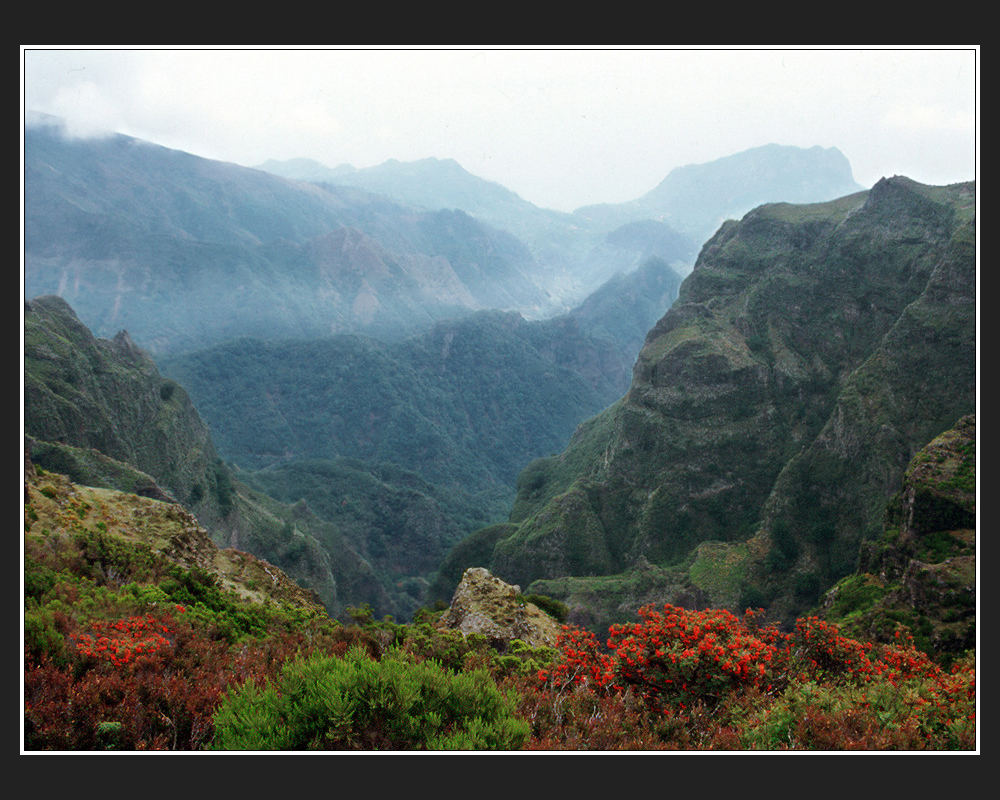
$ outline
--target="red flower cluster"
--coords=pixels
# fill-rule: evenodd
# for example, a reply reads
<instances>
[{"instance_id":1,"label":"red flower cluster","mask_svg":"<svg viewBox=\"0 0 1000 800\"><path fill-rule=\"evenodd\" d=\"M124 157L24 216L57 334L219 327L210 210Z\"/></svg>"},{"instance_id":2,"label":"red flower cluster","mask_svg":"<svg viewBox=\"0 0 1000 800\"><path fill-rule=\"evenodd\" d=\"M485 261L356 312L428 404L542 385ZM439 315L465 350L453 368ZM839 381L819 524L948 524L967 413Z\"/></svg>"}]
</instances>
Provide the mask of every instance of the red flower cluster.
<instances>
[{"instance_id":1,"label":"red flower cluster","mask_svg":"<svg viewBox=\"0 0 1000 800\"><path fill-rule=\"evenodd\" d=\"M915 704L932 704L943 710L960 695L964 703L974 703L975 687L974 667L958 667L949 674L905 639L891 646L858 641L842 635L837 625L812 617L798 620L794 632L788 633L760 623L760 612L747 611L742 619L724 609L693 611L669 605L659 608L648 606L639 610L639 622L611 626L605 651L592 633L565 626L558 644L561 657L550 669L541 671L538 677L558 689L581 685L611 693L632 690L653 710L673 709L682 711L696 704L712 706L737 693L749 691L776 696L792 683L812 682L862 687L875 683L896 686L908 681L921 687L912 692Z\"/></svg>"},{"instance_id":2,"label":"red flower cluster","mask_svg":"<svg viewBox=\"0 0 1000 800\"><path fill-rule=\"evenodd\" d=\"M108 663L116 667L125 667L141 654L150 655L169 644L168 636L173 633L168 623L169 619L159 620L150 615L142 617L131 617L114 621L100 621L92 624L90 633L73 635L77 651L82 657ZM178 611L183 611L182 606L177 606Z\"/></svg>"},{"instance_id":3,"label":"red flower cluster","mask_svg":"<svg viewBox=\"0 0 1000 800\"><path fill-rule=\"evenodd\" d=\"M720 609L691 611L668 605L661 611L651 607L640 609L640 622L613 626L609 632L608 646L613 650L615 663L614 671L619 684L637 689L651 706L657 707L667 702L683 709L696 702L714 703L735 690L753 687L766 691L773 689L783 672L786 656L778 631L771 629L753 630L728 610Z\"/></svg>"},{"instance_id":4,"label":"red flower cluster","mask_svg":"<svg viewBox=\"0 0 1000 800\"><path fill-rule=\"evenodd\" d=\"M560 659L550 670L539 670L538 679L543 682L551 681L558 688L566 688L572 685L582 685L597 690L610 686L614 678L611 659L600 651L600 645L595 635L588 631L570 626L563 626L557 642L557 648L561 655Z\"/></svg>"}]
</instances>

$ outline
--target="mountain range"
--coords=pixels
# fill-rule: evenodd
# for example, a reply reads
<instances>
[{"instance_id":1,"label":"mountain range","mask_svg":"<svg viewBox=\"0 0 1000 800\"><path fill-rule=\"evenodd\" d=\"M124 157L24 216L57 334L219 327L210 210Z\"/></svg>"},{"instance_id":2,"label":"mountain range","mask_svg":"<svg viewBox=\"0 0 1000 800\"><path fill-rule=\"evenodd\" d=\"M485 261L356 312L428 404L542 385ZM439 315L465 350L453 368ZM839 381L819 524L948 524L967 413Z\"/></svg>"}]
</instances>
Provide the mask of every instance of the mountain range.
<instances>
[{"instance_id":1,"label":"mountain range","mask_svg":"<svg viewBox=\"0 0 1000 800\"><path fill-rule=\"evenodd\" d=\"M651 599L731 606L759 603L785 619L807 607L854 567L859 546L878 534L881 513L913 453L975 406L974 185L927 187L896 177L863 192L836 149L765 146L709 164L679 168L637 201L561 213L539 208L445 159L333 170L302 160L247 168L206 160L123 136L71 141L53 120L25 131L25 296L25 417L31 457L45 468L187 505L219 543L255 551L314 590L332 613L358 601L400 616L450 592L465 566L488 566L496 575L565 601L579 620L598 627Z\"/></svg>"},{"instance_id":2,"label":"mountain range","mask_svg":"<svg viewBox=\"0 0 1000 800\"><path fill-rule=\"evenodd\" d=\"M97 337L112 337L122 328L153 355L207 347L236 337L305 338L351 331L396 338L425 329L433 322L487 309L514 310L533 320L569 311L614 275L634 270L652 255L665 261L682 276L688 271L702 242L673 226L667 205L624 210L611 222L537 208L500 186L472 176L451 160L432 160L353 171L319 171L306 182L299 168L294 180L269 172L201 158L122 135L88 139L67 139L56 118L24 129L24 273L26 298L55 293L65 298ZM805 179L804 173L827 174L828 152L811 148L796 158L785 155L789 173L761 169L762 153L747 151L744 181L731 164L716 181L742 202L786 199L787 183L813 185L815 193L804 200L827 200L855 188L848 163L833 180ZM705 229L735 206L730 201L702 213ZM764 154L786 154L799 148L764 148ZM760 183L753 199L745 187ZM704 165L705 181L714 171Z\"/></svg>"}]
</instances>

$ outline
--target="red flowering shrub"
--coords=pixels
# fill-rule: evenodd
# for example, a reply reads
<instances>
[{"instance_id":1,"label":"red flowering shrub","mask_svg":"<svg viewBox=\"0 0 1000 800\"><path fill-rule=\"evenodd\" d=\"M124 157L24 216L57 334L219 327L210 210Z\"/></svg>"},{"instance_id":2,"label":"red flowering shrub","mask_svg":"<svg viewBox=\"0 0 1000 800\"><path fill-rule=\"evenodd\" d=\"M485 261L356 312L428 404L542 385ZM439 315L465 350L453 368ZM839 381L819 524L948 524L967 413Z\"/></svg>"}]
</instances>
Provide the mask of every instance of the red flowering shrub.
<instances>
[{"instance_id":1,"label":"red flowering shrub","mask_svg":"<svg viewBox=\"0 0 1000 800\"><path fill-rule=\"evenodd\" d=\"M555 689L561 690L573 685L583 685L595 691L610 687L613 681L612 662L609 656L601 652L600 645L594 633L578 628L564 625L558 638L556 647L561 657L551 666L538 672L537 677L541 682L550 682Z\"/></svg>"},{"instance_id":2,"label":"red flowering shrub","mask_svg":"<svg viewBox=\"0 0 1000 800\"><path fill-rule=\"evenodd\" d=\"M837 626L814 617L799 620L791 634L762 624L759 613L747 612L742 619L723 609L692 611L669 606L641 608L637 623L612 626L605 650L591 633L566 627L558 643L559 657L538 675L537 696L529 705L534 723L532 744L575 741L560 709L583 707L580 693L584 690L596 698L636 698L649 715L638 725L634 704L606 705L619 720L629 720L629 736L641 741L654 729L660 745L690 748L966 749L975 748L975 669L971 659L946 672L903 636L896 645L871 644L844 637ZM537 721L546 719L562 733L544 730Z\"/></svg>"},{"instance_id":3,"label":"red flowering shrub","mask_svg":"<svg viewBox=\"0 0 1000 800\"><path fill-rule=\"evenodd\" d=\"M92 623L90 633L73 635L77 651L83 658L109 662L113 666L124 667L140 655L150 655L170 643L165 635L172 632L167 619L159 620L149 614L144 617L134 617L113 621L101 621ZM183 606L177 605L176 610L180 613L184 612Z\"/></svg>"},{"instance_id":4,"label":"red flowering shrub","mask_svg":"<svg viewBox=\"0 0 1000 800\"><path fill-rule=\"evenodd\" d=\"M252 676L257 670L231 656L226 643L212 640L169 615L159 616L148 615L93 623L87 632L69 636L76 646L71 663L65 667L46 658L34 659L27 654L24 682L25 702L25 749L85 750L111 748L130 749L199 749L213 735L212 717L222 692L232 680Z\"/></svg>"},{"instance_id":5,"label":"red flowering shrub","mask_svg":"<svg viewBox=\"0 0 1000 800\"><path fill-rule=\"evenodd\" d=\"M785 652L775 631L769 629L766 635L751 629L732 613L722 609L690 611L668 605L661 611L648 607L641 609L639 623L612 626L608 645L613 651L615 680L619 685L634 687L653 709L673 705L683 709L698 703L714 705L733 692L752 688L770 691L784 678Z\"/></svg>"}]
</instances>

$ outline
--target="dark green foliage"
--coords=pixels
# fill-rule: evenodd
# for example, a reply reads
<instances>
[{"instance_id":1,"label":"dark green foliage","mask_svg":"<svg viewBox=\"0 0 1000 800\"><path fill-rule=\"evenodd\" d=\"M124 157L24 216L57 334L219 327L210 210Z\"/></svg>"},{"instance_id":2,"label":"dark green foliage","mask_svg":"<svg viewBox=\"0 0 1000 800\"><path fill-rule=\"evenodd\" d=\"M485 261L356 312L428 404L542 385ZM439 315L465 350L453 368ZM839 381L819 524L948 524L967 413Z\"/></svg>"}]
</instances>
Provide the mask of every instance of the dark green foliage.
<instances>
[{"instance_id":1,"label":"dark green foliage","mask_svg":"<svg viewBox=\"0 0 1000 800\"><path fill-rule=\"evenodd\" d=\"M623 377L628 368L613 344L594 340L573 324L550 322L529 323L516 314L489 312L438 326L428 333L392 345L348 335L312 341L269 343L241 340L195 353L160 360L164 369L185 384L212 429L215 444L227 459L249 470L290 460L354 458L370 464L391 462L419 473L427 480L493 499L499 486L506 487L505 502L521 468L533 458L561 449L578 423L619 397L628 384L607 378L607 367L620 359Z\"/></svg>"},{"instance_id":2,"label":"dark green foliage","mask_svg":"<svg viewBox=\"0 0 1000 800\"><path fill-rule=\"evenodd\" d=\"M913 504L913 527L919 531L928 533L975 527L975 513L961 503L951 498L943 496L933 489L923 487L917 491Z\"/></svg>"},{"instance_id":3,"label":"dark green foliage","mask_svg":"<svg viewBox=\"0 0 1000 800\"><path fill-rule=\"evenodd\" d=\"M235 488L232 481L231 473L221 460L216 459L212 465L210 474L212 491L217 501L221 515L225 517L230 513L233 507L235 496Z\"/></svg>"},{"instance_id":4,"label":"dark green foliage","mask_svg":"<svg viewBox=\"0 0 1000 800\"><path fill-rule=\"evenodd\" d=\"M825 586L825 580L819 575L812 572L807 572L796 575L794 580L793 589L795 598L806 607L810 607L816 604L821 592Z\"/></svg>"},{"instance_id":5,"label":"dark green foliage","mask_svg":"<svg viewBox=\"0 0 1000 800\"><path fill-rule=\"evenodd\" d=\"M951 529L933 530L933 532L920 536L919 547L916 555L919 560L932 564L938 564L953 556L961 555L967 552L969 546L956 537ZM967 528L972 526L965 524L957 527Z\"/></svg>"},{"instance_id":6,"label":"dark green foliage","mask_svg":"<svg viewBox=\"0 0 1000 800\"><path fill-rule=\"evenodd\" d=\"M794 564L799 552L798 542L792 534L788 524L784 519L779 519L773 525L771 531L771 547L766 557L766 565L770 570L779 571L787 570Z\"/></svg>"},{"instance_id":7,"label":"dark green foliage","mask_svg":"<svg viewBox=\"0 0 1000 800\"><path fill-rule=\"evenodd\" d=\"M831 594L832 602L829 613L829 618L835 620L842 620L859 611L866 611L873 607L876 602L886 595L887 589L870 576L862 574L855 574L838 582Z\"/></svg>"},{"instance_id":8,"label":"dark green foliage","mask_svg":"<svg viewBox=\"0 0 1000 800\"><path fill-rule=\"evenodd\" d=\"M31 555L24 555L24 594L25 600L32 598L37 599L52 589L58 579L58 573L47 566L39 563Z\"/></svg>"},{"instance_id":9,"label":"dark green foliage","mask_svg":"<svg viewBox=\"0 0 1000 800\"><path fill-rule=\"evenodd\" d=\"M569 610L566 604L547 596L533 593L522 595L523 600L533 604L551 616L559 622L566 622L569 614Z\"/></svg>"},{"instance_id":10,"label":"dark green foliage","mask_svg":"<svg viewBox=\"0 0 1000 800\"><path fill-rule=\"evenodd\" d=\"M216 732L214 748L229 750L414 750L419 749L486 750L517 749L528 736L528 726L514 717L514 704L499 691L487 673L479 671L450 674L433 662L414 661L402 653L389 653L376 661L356 647L341 658L318 655L288 663L278 680L261 688L246 685L225 697L215 718Z\"/></svg>"}]
</instances>

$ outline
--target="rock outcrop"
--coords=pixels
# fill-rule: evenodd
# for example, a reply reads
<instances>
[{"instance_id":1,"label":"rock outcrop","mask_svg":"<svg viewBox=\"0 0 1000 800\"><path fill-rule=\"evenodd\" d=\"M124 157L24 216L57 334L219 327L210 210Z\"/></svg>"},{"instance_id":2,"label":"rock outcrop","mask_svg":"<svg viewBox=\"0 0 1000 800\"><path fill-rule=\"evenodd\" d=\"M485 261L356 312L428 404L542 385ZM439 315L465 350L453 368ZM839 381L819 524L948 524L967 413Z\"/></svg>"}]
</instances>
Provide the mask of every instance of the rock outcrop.
<instances>
[{"instance_id":1,"label":"rock outcrop","mask_svg":"<svg viewBox=\"0 0 1000 800\"><path fill-rule=\"evenodd\" d=\"M450 608L440 621L440 627L459 631L465 635L478 634L486 637L493 646L503 649L513 640L518 639L533 647L553 647L561 628L557 621L522 596L518 586L505 583L484 568L473 567L466 570L453 598Z\"/></svg>"}]
</instances>

